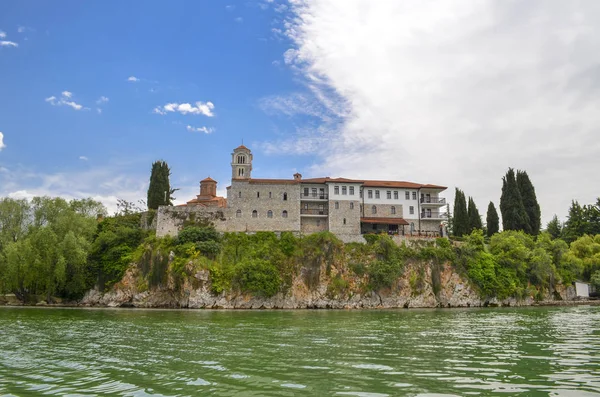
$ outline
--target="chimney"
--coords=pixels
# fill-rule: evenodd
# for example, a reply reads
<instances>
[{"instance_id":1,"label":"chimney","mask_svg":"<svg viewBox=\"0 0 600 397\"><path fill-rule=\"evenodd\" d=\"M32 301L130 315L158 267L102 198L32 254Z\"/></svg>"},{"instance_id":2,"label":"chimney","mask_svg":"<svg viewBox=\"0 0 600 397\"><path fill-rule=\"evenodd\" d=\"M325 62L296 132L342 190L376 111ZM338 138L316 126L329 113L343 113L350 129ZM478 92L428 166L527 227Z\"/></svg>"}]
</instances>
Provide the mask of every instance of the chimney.
<instances>
[{"instance_id":1,"label":"chimney","mask_svg":"<svg viewBox=\"0 0 600 397\"><path fill-rule=\"evenodd\" d=\"M302 175L300 173L296 173L292 176L294 176L294 180L299 181L302 179Z\"/></svg>"}]
</instances>

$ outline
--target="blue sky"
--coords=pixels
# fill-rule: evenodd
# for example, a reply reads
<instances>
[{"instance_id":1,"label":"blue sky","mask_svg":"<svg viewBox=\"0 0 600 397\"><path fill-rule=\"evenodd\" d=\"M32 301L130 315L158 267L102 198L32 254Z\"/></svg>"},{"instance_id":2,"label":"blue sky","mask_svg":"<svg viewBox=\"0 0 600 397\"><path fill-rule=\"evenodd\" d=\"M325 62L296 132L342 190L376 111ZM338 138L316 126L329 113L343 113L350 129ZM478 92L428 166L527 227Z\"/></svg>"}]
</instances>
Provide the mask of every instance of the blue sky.
<instances>
[{"instance_id":1,"label":"blue sky","mask_svg":"<svg viewBox=\"0 0 600 397\"><path fill-rule=\"evenodd\" d=\"M26 197L57 194L66 198L95 197L113 210L117 197L133 201L145 198L151 162L162 158L170 164L179 202L195 197L199 180L209 175L218 180L222 195L230 179L230 152L243 141L254 151L254 177L289 177L298 170L302 175L403 180L449 186L446 196L452 201L455 185L473 196L482 214L491 200L498 206L502 177L509 167L527 170L535 186L546 223L555 213L564 218L572 198L590 204L599 196L597 171L600 167L598 128L600 121L600 4L596 0L507 2L502 0L394 1L344 0L148 1L2 1L0 9L0 196Z\"/></svg>"}]
</instances>

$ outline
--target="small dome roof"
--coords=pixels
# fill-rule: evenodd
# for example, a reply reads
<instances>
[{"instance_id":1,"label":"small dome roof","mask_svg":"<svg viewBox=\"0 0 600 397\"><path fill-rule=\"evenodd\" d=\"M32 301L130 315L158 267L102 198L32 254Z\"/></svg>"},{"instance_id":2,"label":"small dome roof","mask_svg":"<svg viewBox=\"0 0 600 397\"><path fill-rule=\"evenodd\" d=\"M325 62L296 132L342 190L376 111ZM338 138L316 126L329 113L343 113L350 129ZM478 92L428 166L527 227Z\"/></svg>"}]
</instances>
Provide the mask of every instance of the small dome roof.
<instances>
[{"instance_id":1,"label":"small dome roof","mask_svg":"<svg viewBox=\"0 0 600 397\"><path fill-rule=\"evenodd\" d=\"M215 182L218 182L213 179L209 177L206 178L200 181L203 182L213 182L217 183Z\"/></svg>"},{"instance_id":2,"label":"small dome roof","mask_svg":"<svg viewBox=\"0 0 600 397\"><path fill-rule=\"evenodd\" d=\"M250 149L245 146L243 144L234 149L234 151L241 150L239 149L244 150L250 151Z\"/></svg>"}]
</instances>

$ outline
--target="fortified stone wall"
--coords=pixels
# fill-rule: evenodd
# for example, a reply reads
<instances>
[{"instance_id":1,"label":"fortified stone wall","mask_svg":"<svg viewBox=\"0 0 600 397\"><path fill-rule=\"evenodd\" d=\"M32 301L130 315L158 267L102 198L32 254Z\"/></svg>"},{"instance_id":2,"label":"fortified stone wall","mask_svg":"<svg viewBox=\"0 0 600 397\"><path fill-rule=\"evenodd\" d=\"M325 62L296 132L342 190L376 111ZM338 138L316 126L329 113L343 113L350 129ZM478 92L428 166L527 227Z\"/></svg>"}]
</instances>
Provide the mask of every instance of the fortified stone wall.
<instances>
[{"instance_id":1,"label":"fortified stone wall","mask_svg":"<svg viewBox=\"0 0 600 397\"><path fill-rule=\"evenodd\" d=\"M157 212L157 216L156 237L163 237L168 235L176 237L186 221L205 220L213 223L217 231L226 231L226 219L223 209L215 208L210 208L199 206L184 206L178 207L160 206Z\"/></svg>"},{"instance_id":2,"label":"fortified stone wall","mask_svg":"<svg viewBox=\"0 0 600 397\"><path fill-rule=\"evenodd\" d=\"M320 232L328 230L328 218L324 217L305 217L307 216L301 218L301 232L304 234L308 234Z\"/></svg>"},{"instance_id":3,"label":"fortified stone wall","mask_svg":"<svg viewBox=\"0 0 600 397\"><path fill-rule=\"evenodd\" d=\"M360 235L360 201L356 200L352 201L341 201L329 200L329 230L336 235ZM337 208L336 207L336 203L338 203Z\"/></svg>"},{"instance_id":4,"label":"fortified stone wall","mask_svg":"<svg viewBox=\"0 0 600 397\"><path fill-rule=\"evenodd\" d=\"M235 232L272 231L278 232L283 231L300 232L300 188L298 184L268 184L252 183L241 180L233 180L231 185L228 189L228 207L226 215L225 231ZM287 211L287 217L284 217L284 211ZM257 212L253 218L253 211ZM270 210L272 218L268 216Z\"/></svg>"}]
</instances>

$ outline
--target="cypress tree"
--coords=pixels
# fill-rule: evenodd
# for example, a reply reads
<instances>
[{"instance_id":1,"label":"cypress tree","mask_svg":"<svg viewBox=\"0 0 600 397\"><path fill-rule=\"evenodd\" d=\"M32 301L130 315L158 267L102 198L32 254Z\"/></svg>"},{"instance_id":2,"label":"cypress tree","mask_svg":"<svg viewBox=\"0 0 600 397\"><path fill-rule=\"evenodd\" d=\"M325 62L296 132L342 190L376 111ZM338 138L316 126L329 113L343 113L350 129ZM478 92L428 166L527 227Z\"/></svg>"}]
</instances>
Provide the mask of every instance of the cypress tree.
<instances>
[{"instance_id":1,"label":"cypress tree","mask_svg":"<svg viewBox=\"0 0 600 397\"><path fill-rule=\"evenodd\" d=\"M551 235L553 239L556 239L560 237L562 232L562 229L560 221L559 222L558 218L555 214L551 221L547 224L546 231Z\"/></svg>"},{"instance_id":2,"label":"cypress tree","mask_svg":"<svg viewBox=\"0 0 600 397\"><path fill-rule=\"evenodd\" d=\"M147 196L147 205L149 209L158 209L159 206L164 205L172 205L172 199L171 195L175 189L171 189L169 181L170 171L168 164L165 161L159 160L152 163L152 168Z\"/></svg>"},{"instance_id":3,"label":"cypress tree","mask_svg":"<svg viewBox=\"0 0 600 397\"><path fill-rule=\"evenodd\" d=\"M463 192L460 189L456 188L454 207L453 227L453 231L455 236L462 236L468 233L469 223L467 206L465 196Z\"/></svg>"},{"instance_id":4,"label":"cypress tree","mask_svg":"<svg viewBox=\"0 0 600 397\"><path fill-rule=\"evenodd\" d=\"M541 211L540 206L537 200L535 190L528 176L527 172L518 170L516 176L517 187L522 198L523 204L528 217L528 222L530 233L534 235L539 234L541 227Z\"/></svg>"},{"instance_id":5,"label":"cypress tree","mask_svg":"<svg viewBox=\"0 0 600 397\"><path fill-rule=\"evenodd\" d=\"M521 230L527 233L531 233L528 217L517 185L514 170L510 167L503 179L502 193L500 201L500 209L502 216L504 230Z\"/></svg>"},{"instance_id":6,"label":"cypress tree","mask_svg":"<svg viewBox=\"0 0 600 397\"><path fill-rule=\"evenodd\" d=\"M588 225L586 221L584 205L583 209L580 204L576 201L572 201L572 204L569 210L568 218L563 228L562 233L563 237L566 242L570 243L574 241L585 234Z\"/></svg>"},{"instance_id":7,"label":"cypress tree","mask_svg":"<svg viewBox=\"0 0 600 397\"><path fill-rule=\"evenodd\" d=\"M487 234L490 238L494 234L499 232L499 217L496 209L492 201L489 202L486 218Z\"/></svg>"},{"instance_id":8,"label":"cypress tree","mask_svg":"<svg viewBox=\"0 0 600 397\"><path fill-rule=\"evenodd\" d=\"M473 230L478 229L482 229L482 223L480 215L472 197L469 197L468 204L468 234L470 234Z\"/></svg>"}]
</instances>

